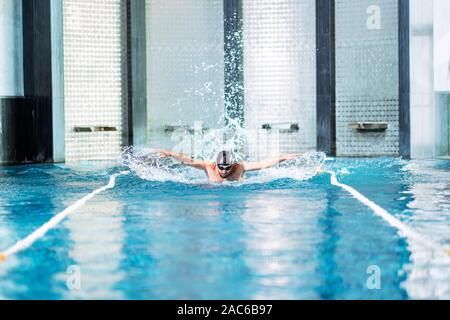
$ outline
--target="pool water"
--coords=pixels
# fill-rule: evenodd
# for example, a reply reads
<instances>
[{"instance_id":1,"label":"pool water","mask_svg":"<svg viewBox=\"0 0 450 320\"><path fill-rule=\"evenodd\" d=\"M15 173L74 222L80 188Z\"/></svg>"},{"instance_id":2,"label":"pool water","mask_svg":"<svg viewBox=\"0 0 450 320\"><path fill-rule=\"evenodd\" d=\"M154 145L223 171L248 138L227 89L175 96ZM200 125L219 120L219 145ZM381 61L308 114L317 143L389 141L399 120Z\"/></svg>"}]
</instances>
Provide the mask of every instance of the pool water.
<instances>
[{"instance_id":1,"label":"pool water","mask_svg":"<svg viewBox=\"0 0 450 320\"><path fill-rule=\"evenodd\" d=\"M115 187L96 196L30 247L0 263L0 298L5 299L450 299L450 261L414 239L405 237L346 191L330 184L330 175L325 173L303 180L276 177L263 182L235 183L216 185L159 180L146 180L134 173L117 177ZM418 233L442 245L450 246L450 161L407 161L398 159L381 158L377 159L337 159L325 165L337 174L339 181L351 186L388 211ZM43 165L0 168L0 251L4 250L39 227L56 214L90 192L108 183L110 175L125 169L117 165L92 163L73 165Z\"/></svg>"}]
</instances>

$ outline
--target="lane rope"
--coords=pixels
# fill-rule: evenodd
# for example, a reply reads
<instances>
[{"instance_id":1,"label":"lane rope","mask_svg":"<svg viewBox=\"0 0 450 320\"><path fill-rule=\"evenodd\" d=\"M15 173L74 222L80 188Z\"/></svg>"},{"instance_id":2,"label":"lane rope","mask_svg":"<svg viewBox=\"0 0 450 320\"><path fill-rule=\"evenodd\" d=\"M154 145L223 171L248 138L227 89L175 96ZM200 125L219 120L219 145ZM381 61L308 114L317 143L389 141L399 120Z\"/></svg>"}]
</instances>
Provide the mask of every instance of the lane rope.
<instances>
[{"instance_id":1,"label":"lane rope","mask_svg":"<svg viewBox=\"0 0 450 320\"><path fill-rule=\"evenodd\" d=\"M80 199L62 211L57 214L47 222L26 237L16 243L6 250L0 253L0 262L5 260L9 257L32 246L34 242L35 242L41 238L51 229L55 227L65 218L74 212L81 207L88 201L97 195L107 190L115 187L116 178L121 175L125 175L129 174L129 171L123 171L116 174L111 175L108 184L94 191Z\"/></svg>"},{"instance_id":2,"label":"lane rope","mask_svg":"<svg viewBox=\"0 0 450 320\"><path fill-rule=\"evenodd\" d=\"M331 178L331 184L338 187L342 188L363 204L372 209L375 214L383 219L390 225L395 228L399 230L401 235L415 240L419 242L423 245L437 252L443 252L450 257L450 249L446 248L440 244L432 240L427 238L413 230L405 224L381 207L363 195L355 189L349 186L338 181L334 172L326 171L325 172L322 168L321 172L330 174Z\"/></svg>"}]
</instances>

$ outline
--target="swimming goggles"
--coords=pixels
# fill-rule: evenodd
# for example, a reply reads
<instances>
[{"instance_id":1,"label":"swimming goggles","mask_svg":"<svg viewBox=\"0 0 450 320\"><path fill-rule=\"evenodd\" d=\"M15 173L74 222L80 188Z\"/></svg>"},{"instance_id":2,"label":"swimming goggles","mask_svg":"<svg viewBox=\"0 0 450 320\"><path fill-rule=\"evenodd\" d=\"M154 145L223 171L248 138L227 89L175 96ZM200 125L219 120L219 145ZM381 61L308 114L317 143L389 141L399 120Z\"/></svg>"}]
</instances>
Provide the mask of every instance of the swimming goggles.
<instances>
[{"instance_id":1,"label":"swimming goggles","mask_svg":"<svg viewBox=\"0 0 450 320\"><path fill-rule=\"evenodd\" d=\"M218 169L227 171L231 169L232 165L231 163L231 165L227 165L217 164Z\"/></svg>"}]
</instances>

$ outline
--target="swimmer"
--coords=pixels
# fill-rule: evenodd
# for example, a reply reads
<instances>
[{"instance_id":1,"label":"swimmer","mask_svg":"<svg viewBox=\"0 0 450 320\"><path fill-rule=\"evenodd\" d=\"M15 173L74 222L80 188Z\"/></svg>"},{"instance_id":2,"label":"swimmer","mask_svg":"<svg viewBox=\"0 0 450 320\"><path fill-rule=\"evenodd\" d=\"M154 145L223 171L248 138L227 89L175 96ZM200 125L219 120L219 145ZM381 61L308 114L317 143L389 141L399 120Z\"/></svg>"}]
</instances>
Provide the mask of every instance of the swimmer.
<instances>
[{"instance_id":1,"label":"swimmer","mask_svg":"<svg viewBox=\"0 0 450 320\"><path fill-rule=\"evenodd\" d=\"M257 162L246 162L238 163L235 159L231 151L223 151L219 152L215 162L209 162L200 160L196 160L184 154L165 150L156 150L161 158L172 157L184 164L197 169L203 170L206 174L210 182L237 181L242 181L244 178L244 173L248 171L256 171L272 167L284 161L291 160L301 156L301 154L289 154L278 157Z\"/></svg>"}]
</instances>

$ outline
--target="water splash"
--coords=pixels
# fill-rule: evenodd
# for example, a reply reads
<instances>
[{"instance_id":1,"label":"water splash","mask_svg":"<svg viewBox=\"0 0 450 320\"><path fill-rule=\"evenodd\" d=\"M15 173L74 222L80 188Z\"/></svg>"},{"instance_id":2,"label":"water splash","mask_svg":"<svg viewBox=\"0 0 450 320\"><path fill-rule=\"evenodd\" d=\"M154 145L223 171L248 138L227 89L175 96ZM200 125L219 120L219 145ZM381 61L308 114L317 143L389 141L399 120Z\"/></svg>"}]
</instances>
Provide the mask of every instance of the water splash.
<instances>
[{"instance_id":1,"label":"water splash","mask_svg":"<svg viewBox=\"0 0 450 320\"><path fill-rule=\"evenodd\" d=\"M152 181L171 181L183 183L190 183L192 180L192 168L178 164L171 158L160 158L159 154L154 149L150 148L139 147L139 148L131 146L123 149L122 156L122 165L127 167L135 174L142 179Z\"/></svg>"},{"instance_id":2,"label":"water splash","mask_svg":"<svg viewBox=\"0 0 450 320\"><path fill-rule=\"evenodd\" d=\"M159 153L153 149L149 148L144 148L128 147L123 150L122 157L122 165L126 166L135 174L143 180L165 182L169 181L187 184L203 184L208 181L204 172L184 165L171 158L160 158ZM227 183L231 185L254 184L268 183L275 180L286 179L291 179L301 181L310 179L316 175L325 164L325 154L321 152L307 152L295 159L284 162L274 167L250 174L244 181ZM212 162L214 160L204 160Z\"/></svg>"}]
</instances>

